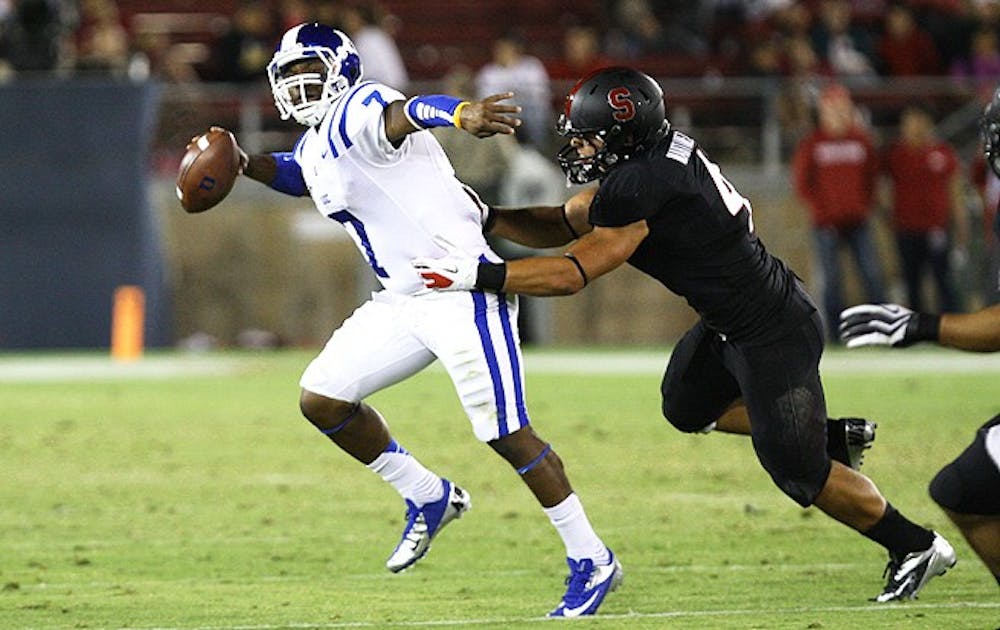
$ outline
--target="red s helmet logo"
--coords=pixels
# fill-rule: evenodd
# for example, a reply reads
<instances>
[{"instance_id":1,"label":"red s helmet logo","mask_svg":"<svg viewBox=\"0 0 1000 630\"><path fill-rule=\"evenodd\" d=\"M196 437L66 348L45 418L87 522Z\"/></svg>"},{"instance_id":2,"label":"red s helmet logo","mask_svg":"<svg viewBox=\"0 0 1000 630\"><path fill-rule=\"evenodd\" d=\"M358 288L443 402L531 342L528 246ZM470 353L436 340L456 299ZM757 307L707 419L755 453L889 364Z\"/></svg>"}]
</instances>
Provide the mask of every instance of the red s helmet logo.
<instances>
[{"instance_id":1,"label":"red s helmet logo","mask_svg":"<svg viewBox=\"0 0 1000 630\"><path fill-rule=\"evenodd\" d=\"M626 122L633 119L636 113L635 103L630 98L631 94L628 88L622 86L611 89L608 93L608 102L614 110L613 115L614 119L620 122Z\"/></svg>"}]
</instances>

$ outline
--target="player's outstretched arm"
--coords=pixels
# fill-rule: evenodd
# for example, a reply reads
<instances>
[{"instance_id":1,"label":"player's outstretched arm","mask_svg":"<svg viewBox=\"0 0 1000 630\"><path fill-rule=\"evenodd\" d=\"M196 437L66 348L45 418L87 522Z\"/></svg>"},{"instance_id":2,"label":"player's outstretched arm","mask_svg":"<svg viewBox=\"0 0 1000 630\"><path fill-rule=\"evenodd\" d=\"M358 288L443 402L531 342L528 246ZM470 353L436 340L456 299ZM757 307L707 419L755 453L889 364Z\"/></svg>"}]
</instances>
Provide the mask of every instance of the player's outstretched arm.
<instances>
[{"instance_id":1,"label":"player's outstretched arm","mask_svg":"<svg viewBox=\"0 0 1000 630\"><path fill-rule=\"evenodd\" d=\"M489 96L481 100L467 101L451 96L438 94L415 96L405 101L395 101L386 106L384 116L386 137L396 146L410 133L434 127L456 127L478 137L483 138L498 134L513 134L521 122L515 115L522 110L519 106L501 102L513 97L513 93L509 92Z\"/></svg>"},{"instance_id":2,"label":"player's outstretched arm","mask_svg":"<svg viewBox=\"0 0 1000 630\"><path fill-rule=\"evenodd\" d=\"M626 262L650 232L645 220L620 227L598 227L572 245L563 256L525 258L507 263L505 281L501 289L507 292L536 296L553 296L573 294L581 290L591 281L617 268Z\"/></svg>"},{"instance_id":3,"label":"player's outstretched arm","mask_svg":"<svg viewBox=\"0 0 1000 630\"><path fill-rule=\"evenodd\" d=\"M452 255L439 258L416 258L411 263L428 288L439 290L463 290L480 289L538 296L570 295L582 289L592 280L622 265L633 253L650 231L645 220L620 227L597 227L578 241L563 256L538 256L502 263L481 262L468 256Z\"/></svg>"},{"instance_id":4,"label":"player's outstretched arm","mask_svg":"<svg viewBox=\"0 0 1000 630\"><path fill-rule=\"evenodd\" d=\"M597 190L596 186L579 192L561 206L547 206L514 208L502 207L490 207L485 232L532 248L547 248L565 245L590 232L593 228L588 219L590 204Z\"/></svg>"},{"instance_id":5,"label":"player's outstretched arm","mask_svg":"<svg viewBox=\"0 0 1000 630\"><path fill-rule=\"evenodd\" d=\"M944 346L970 351L985 352L995 352L1000 351L1000 303L983 309L974 313L965 314L947 313L941 316L939 335L939 343Z\"/></svg>"},{"instance_id":6,"label":"player's outstretched arm","mask_svg":"<svg viewBox=\"0 0 1000 630\"><path fill-rule=\"evenodd\" d=\"M921 341L934 342L944 346L963 350L985 352L1000 351L1000 305L995 305L971 314L946 313L941 315L916 312L896 304L862 304L844 310L840 316L840 335L849 348L875 345L905 347Z\"/></svg>"}]
</instances>

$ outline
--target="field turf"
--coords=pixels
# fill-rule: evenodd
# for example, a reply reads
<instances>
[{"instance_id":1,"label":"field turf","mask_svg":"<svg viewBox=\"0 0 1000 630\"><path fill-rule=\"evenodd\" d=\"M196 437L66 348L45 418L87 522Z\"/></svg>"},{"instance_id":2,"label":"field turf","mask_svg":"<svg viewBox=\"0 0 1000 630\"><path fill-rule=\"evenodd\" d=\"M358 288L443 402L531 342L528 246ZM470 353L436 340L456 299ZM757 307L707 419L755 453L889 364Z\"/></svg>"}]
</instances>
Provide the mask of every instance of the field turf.
<instances>
[{"instance_id":1,"label":"field turf","mask_svg":"<svg viewBox=\"0 0 1000 630\"><path fill-rule=\"evenodd\" d=\"M258 630L291 628L538 628L562 594L566 563L558 537L514 472L473 436L444 373L435 367L372 398L400 442L429 466L470 490L474 509L443 532L426 559L405 574L392 575L382 565L401 532L404 504L390 487L334 447L297 414L298 375L311 355L300 350L265 354L151 355L136 365L117 365L98 355L0 355L0 629L103 628ZM759 467L745 437L680 435L660 418L658 384L667 352L528 352L528 406L537 431L557 449L596 529L624 562L625 584L607 599L597 618L567 622L585 628L986 628L1000 627L1000 588L926 494L929 478L968 444L976 427L1000 411L1000 358L917 348L906 352L828 350L823 369L831 415L864 415L879 422L878 439L863 468L903 513L942 532L956 546L960 563L913 602L880 606L867 601L882 587L883 549L812 509L802 510L778 491Z\"/></svg>"}]
</instances>

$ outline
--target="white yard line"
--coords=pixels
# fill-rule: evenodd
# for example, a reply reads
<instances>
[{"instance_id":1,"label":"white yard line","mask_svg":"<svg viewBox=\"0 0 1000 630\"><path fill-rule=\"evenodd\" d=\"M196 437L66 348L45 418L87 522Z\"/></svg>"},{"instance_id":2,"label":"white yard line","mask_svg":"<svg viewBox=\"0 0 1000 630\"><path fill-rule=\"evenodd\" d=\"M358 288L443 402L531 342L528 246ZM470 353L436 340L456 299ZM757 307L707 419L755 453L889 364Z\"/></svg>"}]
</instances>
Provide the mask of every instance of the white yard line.
<instances>
[{"instance_id":1,"label":"white yard line","mask_svg":"<svg viewBox=\"0 0 1000 630\"><path fill-rule=\"evenodd\" d=\"M820 370L825 374L851 375L875 374L978 373L1000 373L1000 354L975 354L937 349L897 350L878 349L850 351L838 350L824 354ZM530 373L562 373L628 375L662 374L670 355L670 348L664 348L662 352L638 351L588 351L528 350L525 354L525 370Z\"/></svg>"},{"instance_id":2,"label":"white yard line","mask_svg":"<svg viewBox=\"0 0 1000 630\"><path fill-rule=\"evenodd\" d=\"M258 364L258 358L249 355L222 356L209 353L202 355L169 354L148 356L133 362L115 361L105 356L77 355L20 354L9 356L0 355L0 384L61 381L104 381L161 379L238 373ZM931 348L902 350L872 349L849 351L839 349L825 354L821 366L822 373L844 375L958 373L1000 373L1000 354L977 354ZM670 348L665 346L662 350L572 350L528 349L525 353L525 369L529 374L661 375L670 356ZM267 366L267 355L261 355L259 365ZM437 362L431 369L444 371Z\"/></svg>"},{"instance_id":3,"label":"white yard line","mask_svg":"<svg viewBox=\"0 0 1000 630\"><path fill-rule=\"evenodd\" d=\"M593 620L627 620L740 617L747 615L786 615L826 613L861 613L874 615L891 614L904 614L911 611L924 611L974 609L1000 609L1000 602L963 602L931 603L907 602L900 605L876 605L769 608L754 608L684 611L635 612L612 614L599 613ZM491 625L507 626L559 622L545 617L498 617L473 619L446 619L419 621L349 621L329 623L301 622L290 622L277 625L266 624L194 626L155 626L115 627L116 630L251 630L373 628L422 628ZM48 630L43 626L26 630ZM94 630L112 630L108 628Z\"/></svg>"},{"instance_id":4,"label":"white yard line","mask_svg":"<svg viewBox=\"0 0 1000 630\"><path fill-rule=\"evenodd\" d=\"M108 357L80 355L51 355L4 357L0 354L0 383L18 383L64 381L158 380L169 378L232 374L243 370L253 362L248 358L214 356L210 355L171 355L146 357L135 361L116 361Z\"/></svg>"}]
</instances>

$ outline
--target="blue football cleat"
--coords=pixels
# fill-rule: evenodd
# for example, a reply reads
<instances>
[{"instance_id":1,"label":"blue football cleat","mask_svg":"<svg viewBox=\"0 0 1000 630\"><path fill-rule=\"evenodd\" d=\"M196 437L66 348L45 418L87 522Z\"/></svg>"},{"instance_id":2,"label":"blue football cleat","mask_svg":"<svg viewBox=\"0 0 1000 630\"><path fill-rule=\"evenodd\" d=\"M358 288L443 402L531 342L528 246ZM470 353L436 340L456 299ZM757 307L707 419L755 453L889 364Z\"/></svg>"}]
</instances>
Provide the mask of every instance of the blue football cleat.
<instances>
[{"instance_id":1,"label":"blue football cleat","mask_svg":"<svg viewBox=\"0 0 1000 630\"><path fill-rule=\"evenodd\" d=\"M620 563L609 549L610 561L607 565L595 566L592 559L575 560L567 558L570 571L566 581L568 588L560 604L547 615L551 617L563 617L568 618L594 614L608 593L616 589L623 581L623 571Z\"/></svg>"},{"instance_id":2,"label":"blue football cleat","mask_svg":"<svg viewBox=\"0 0 1000 630\"><path fill-rule=\"evenodd\" d=\"M445 479L441 479L444 490L442 498L437 501L417 507L413 502L407 500L406 524L400 542L386 562L386 567L392 572L400 572L406 569L422 558L427 553L434 537L450 522L459 517L471 507L471 497L467 492Z\"/></svg>"}]
</instances>

